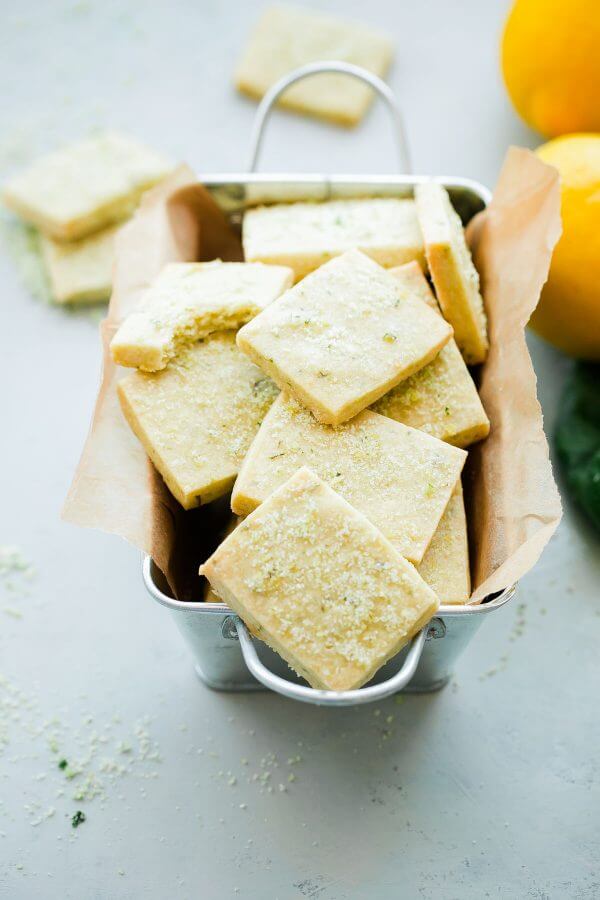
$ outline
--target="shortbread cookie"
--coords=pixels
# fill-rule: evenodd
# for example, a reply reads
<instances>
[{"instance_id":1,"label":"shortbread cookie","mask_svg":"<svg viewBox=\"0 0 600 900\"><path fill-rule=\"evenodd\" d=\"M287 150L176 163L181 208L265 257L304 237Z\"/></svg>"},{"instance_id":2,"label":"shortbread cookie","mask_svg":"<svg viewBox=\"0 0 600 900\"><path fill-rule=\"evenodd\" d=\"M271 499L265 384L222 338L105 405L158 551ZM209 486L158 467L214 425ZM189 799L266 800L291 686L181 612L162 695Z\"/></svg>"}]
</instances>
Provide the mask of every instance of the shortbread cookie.
<instances>
[{"instance_id":1,"label":"shortbread cookie","mask_svg":"<svg viewBox=\"0 0 600 900\"><path fill-rule=\"evenodd\" d=\"M107 300L111 293L115 235L120 226L116 225L105 229L92 235L73 242L60 242L42 236L41 245L53 299L58 303L84 304Z\"/></svg>"},{"instance_id":2,"label":"shortbread cookie","mask_svg":"<svg viewBox=\"0 0 600 900\"><path fill-rule=\"evenodd\" d=\"M235 84L240 91L258 99L280 78L299 66L319 60L335 60L353 63L383 77L387 71L393 55L393 45L387 36L363 25L293 6L279 5L267 8L257 23L235 73ZM324 118L337 123L351 126L360 121L373 98L373 92L366 84L350 76L335 74L324 74L305 79L289 88L278 101L280 105L295 111Z\"/></svg>"},{"instance_id":3,"label":"shortbread cookie","mask_svg":"<svg viewBox=\"0 0 600 900\"><path fill-rule=\"evenodd\" d=\"M486 437L489 432L490 424L471 376L455 342L452 338L429 364L391 390L372 406L373 410L460 447L466 447ZM413 292L439 314L437 304L425 278L415 262L389 271L395 276L412 285Z\"/></svg>"},{"instance_id":4,"label":"shortbread cookie","mask_svg":"<svg viewBox=\"0 0 600 900\"><path fill-rule=\"evenodd\" d=\"M466 517L461 483L460 479L422 561L416 566L421 576L438 596L442 604L459 604L468 602L471 591Z\"/></svg>"},{"instance_id":5,"label":"shortbread cookie","mask_svg":"<svg viewBox=\"0 0 600 900\"><path fill-rule=\"evenodd\" d=\"M145 371L157 371L164 368L184 344L190 344L214 332L237 328L255 316L292 284L292 273L289 268L252 263L222 262L218 260L208 263L173 263L166 265L143 296L139 305L124 321L111 342L112 357L120 365L139 368Z\"/></svg>"},{"instance_id":6,"label":"shortbread cookie","mask_svg":"<svg viewBox=\"0 0 600 900\"><path fill-rule=\"evenodd\" d=\"M369 681L380 667L393 656L420 630L437 610L439 601L411 564L398 553L373 524L309 470L304 467L278 488L261 507L241 523L200 569L226 603L237 612L253 631L274 649L314 687L340 691L356 688Z\"/></svg>"},{"instance_id":7,"label":"shortbread cookie","mask_svg":"<svg viewBox=\"0 0 600 900\"><path fill-rule=\"evenodd\" d=\"M334 428L319 424L312 415L293 399L282 394L274 403L264 420L241 467L231 498L232 510L239 515L249 514L301 466L307 465L377 526L400 553L413 562L420 562L431 540L458 480L467 455L465 451L438 440L424 433L367 410L346 424Z\"/></svg>"},{"instance_id":8,"label":"shortbread cookie","mask_svg":"<svg viewBox=\"0 0 600 900\"><path fill-rule=\"evenodd\" d=\"M243 247L246 260L291 266L297 281L330 259L352 249L359 249L384 267L398 266L413 260L418 261L422 267L426 267L423 239L417 217L415 202L411 199L377 198L277 204L250 209L245 213L243 221Z\"/></svg>"},{"instance_id":9,"label":"shortbread cookie","mask_svg":"<svg viewBox=\"0 0 600 900\"><path fill-rule=\"evenodd\" d=\"M452 329L443 319L414 296L411 289L359 251L353 250L327 263L289 290L238 332L238 346L283 389L291 393L309 409L321 423L336 425L348 420L433 359L452 336Z\"/></svg>"},{"instance_id":10,"label":"shortbread cookie","mask_svg":"<svg viewBox=\"0 0 600 900\"><path fill-rule=\"evenodd\" d=\"M418 185L415 190L418 217L425 243L427 261L440 306L445 317L453 327L455 340L468 365L479 364L485 360L489 348L486 317L479 287L479 277L466 242L463 227L459 216L453 207L446 189L439 183L431 181Z\"/></svg>"},{"instance_id":11,"label":"shortbread cookie","mask_svg":"<svg viewBox=\"0 0 600 900\"><path fill-rule=\"evenodd\" d=\"M36 226L45 234L58 240L76 240L126 218L133 212L143 192L166 176L174 168L164 157L126 136L110 132L66 147L39 160L28 169L10 180L3 190L4 203L22 218Z\"/></svg>"},{"instance_id":12,"label":"shortbread cookie","mask_svg":"<svg viewBox=\"0 0 600 900\"><path fill-rule=\"evenodd\" d=\"M214 335L185 349L166 369L156 373L132 372L118 383L118 391L122 409L131 427L174 496L186 510L206 503L226 493L230 490L246 452L277 392L276 386L238 350L233 331Z\"/></svg>"}]
</instances>

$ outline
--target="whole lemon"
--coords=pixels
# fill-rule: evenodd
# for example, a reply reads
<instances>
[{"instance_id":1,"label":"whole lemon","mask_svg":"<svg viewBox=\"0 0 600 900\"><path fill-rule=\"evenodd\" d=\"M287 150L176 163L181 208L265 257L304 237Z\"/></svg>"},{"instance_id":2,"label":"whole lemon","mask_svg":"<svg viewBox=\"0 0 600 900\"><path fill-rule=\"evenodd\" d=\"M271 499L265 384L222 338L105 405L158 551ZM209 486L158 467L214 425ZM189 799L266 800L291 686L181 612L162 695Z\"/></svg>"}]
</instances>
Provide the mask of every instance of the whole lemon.
<instances>
[{"instance_id":1,"label":"whole lemon","mask_svg":"<svg viewBox=\"0 0 600 900\"><path fill-rule=\"evenodd\" d=\"M539 335L566 352L578 358L600 360L600 134L574 134L554 139L540 147L536 152L543 161L558 168L561 178L561 199L562 235L554 250L548 280L543 289L539 304L529 323Z\"/></svg>"},{"instance_id":2,"label":"whole lemon","mask_svg":"<svg viewBox=\"0 0 600 900\"><path fill-rule=\"evenodd\" d=\"M600 132L600 0L516 0L506 22L502 43L502 66L505 83L515 108L528 125L547 137L576 132Z\"/></svg>"}]
</instances>

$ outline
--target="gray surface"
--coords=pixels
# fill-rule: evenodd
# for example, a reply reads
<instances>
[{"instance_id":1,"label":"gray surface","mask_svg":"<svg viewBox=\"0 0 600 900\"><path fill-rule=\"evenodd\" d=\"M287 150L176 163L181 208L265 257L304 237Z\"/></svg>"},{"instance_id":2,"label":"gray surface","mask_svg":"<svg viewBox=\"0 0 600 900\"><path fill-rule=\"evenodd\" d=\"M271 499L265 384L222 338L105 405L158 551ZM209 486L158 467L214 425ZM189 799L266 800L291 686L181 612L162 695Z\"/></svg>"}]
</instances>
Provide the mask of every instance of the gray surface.
<instances>
[{"instance_id":1,"label":"gray surface","mask_svg":"<svg viewBox=\"0 0 600 900\"><path fill-rule=\"evenodd\" d=\"M15 578L18 590L0 590L0 709L0 869L0 897L15 900L42 898L315 898L322 900L414 898L590 898L599 896L598 853L598 542L568 505L560 531L533 574L523 580L519 599L487 623L461 661L453 685L437 695L409 697L374 708L328 712L266 696L216 695L199 686L169 616L144 596L137 552L114 538L61 524L58 513L85 434L100 367L96 328L89 318L44 306L22 290L10 259L0 257L3 323L0 332L2 407L0 544L17 544L38 569L34 581ZM234 60L259 3L137 3L65 4L29 1L2 7L0 72L3 89L0 150L2 175L30 155L97 125L116 124L204 170L238 169L243 163L254 106L234 94L228 81ZM536 140L513 117L499 82L496 47L505 2L339 2L323 5L386 27L399 47L391 81L403 99L417 171L463 173L493 185L506 145ZM265 166L382 171L390 158L384 116L379 110L354 134L282 115L269 136ZM548 428L552 425L566 361L533 338L531 345ZM91 771L103 784L103 793L83 803L72 798ZM74 763L92 749L83 774L69 781L56 765L62 755ZM88 819L74 832L68 818L80 807ZM251 776L272 770L273 793ZM118 752L119 739L131 742L130 752ZM18 620L5 607L22 611Z\"/></svg>"}]
</instances>

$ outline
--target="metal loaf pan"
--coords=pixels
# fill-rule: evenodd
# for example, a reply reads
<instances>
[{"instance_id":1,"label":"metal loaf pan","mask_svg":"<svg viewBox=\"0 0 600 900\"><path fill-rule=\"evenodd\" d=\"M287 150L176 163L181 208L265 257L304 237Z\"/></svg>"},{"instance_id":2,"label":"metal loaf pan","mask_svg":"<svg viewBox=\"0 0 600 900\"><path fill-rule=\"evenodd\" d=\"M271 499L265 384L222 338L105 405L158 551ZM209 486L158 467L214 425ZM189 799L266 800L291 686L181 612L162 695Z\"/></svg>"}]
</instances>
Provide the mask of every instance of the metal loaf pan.
<instances>
[{"instance_id":1,"label":"metal loaf pan","mask_svg":"<svg viewBox=\"0 0 600 900\"><path fill-rule=\"evenodd\" d=\"M248 691L270 689L294 699L323 705L342 706L379 700L397 691L424 692L438 690L449 680L455 662L486 618L513 598L515 585L477 605L444 605L443 601L435 618L395 657L382 668L369 685L355 691L337 692L316 690L307 686L291 672L284 660L262 642L251 638L241 620L224 603L185 602L174 599L162 574L149 557L143 559L143 576L146 587L153 598L168 609L192 653L197 674L208 687L225 691ZM255 170L267 119L280 93L300 78L327 71L341 72L369 83L385 102L391 114L398 146L401 171L411 170L401 114L387 85L371 74L350 64L327 62L306 66L285 77L265 95L256 115L248 173L199 175L199 179L234 225L238 225L245 210L258 204L299 200L323 200L356 197L412 197L415 185L427 178L404 175L257 174ZM465 225L489 203L490 193L484 186L470 179L448 176L435 176L445 186Z\"/></svg>"}]
</instances>

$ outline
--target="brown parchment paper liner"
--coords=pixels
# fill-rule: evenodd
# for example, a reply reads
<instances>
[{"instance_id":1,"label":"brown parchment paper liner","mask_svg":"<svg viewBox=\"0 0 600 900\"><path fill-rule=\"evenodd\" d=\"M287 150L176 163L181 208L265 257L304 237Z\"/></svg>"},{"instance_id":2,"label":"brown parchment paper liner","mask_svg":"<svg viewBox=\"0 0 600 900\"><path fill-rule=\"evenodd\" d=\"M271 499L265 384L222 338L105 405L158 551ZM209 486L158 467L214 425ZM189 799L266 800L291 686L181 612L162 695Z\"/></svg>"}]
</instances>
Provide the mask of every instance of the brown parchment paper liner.
<instances>
[{"instance_id":1,"label":"brown parchment paper liner","mask_svg":"<svg viewBox=\"0 0 600 900\"><path fill-rule=\"evenodd\" d=\"M468 232L481 278L488 316L491 347L489 358L479 372L481 396L493 426L488 439L470 450L465 476L474 592L472 603L512 584L532 568L558 524L561 514L560 500L554 483L536 390L536 380L523 333L546 279L552 251L560 233L560 197L557 173L526 150L510 148L491 205L472 222ZM113 363L107 348L117 326L138 300L141 292L168 260L241 259L240 241L205 189L195 181L193 173L184 166L146 196L135 217L118 234L113 292L107 318L101 325L104 354L103 376L90 431L62 514L74 524L115 532L153 557L179 599L192 599L189 572L197 571L199 542L213 526L211 506L185 513L170 494L123 419L114 387L122 373Z\"/></svg>"}]
</instances>

